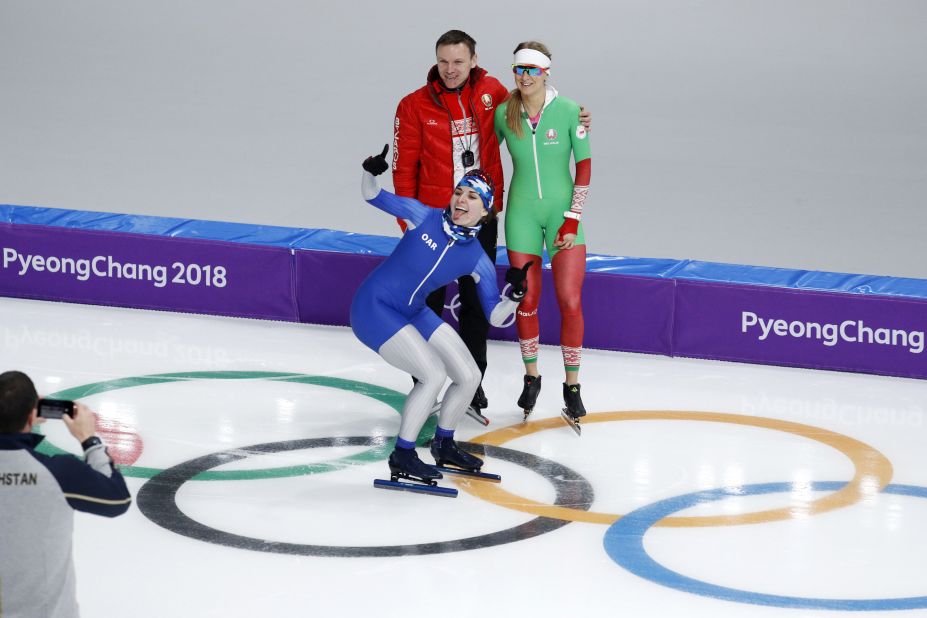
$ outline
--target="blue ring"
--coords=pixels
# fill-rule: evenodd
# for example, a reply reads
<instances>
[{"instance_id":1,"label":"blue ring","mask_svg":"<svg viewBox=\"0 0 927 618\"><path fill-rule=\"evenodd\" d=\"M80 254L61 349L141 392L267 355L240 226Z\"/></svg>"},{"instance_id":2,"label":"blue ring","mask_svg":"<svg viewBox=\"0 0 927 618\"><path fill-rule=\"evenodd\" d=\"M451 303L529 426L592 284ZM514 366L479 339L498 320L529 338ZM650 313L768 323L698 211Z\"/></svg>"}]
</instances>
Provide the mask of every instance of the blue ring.
<instances>
[{"instance_id":1,"label":"blue ring","mask_svg":"<svg viewBox=\"0 0 927 618\"><path fill-rule=\"evenodd\" d=\"M701 491L663 500L636 510L622 517L609 527L604 538L604 547L609 556L618 564L632 573L652 582L682 591L729 601L774 607L855 611L903 610L927 607L927 596L878 599L837 599L794 597L751 592L712 584L685 576L660 565L645 550L642 539L650 527L665 517L698 504L717 501L728 497L786 492L792 490L793 483L767 483ZM890 484L883 489L883 493L927 498L927 487ZM846 482L816 482L811 485L814 491L839 490Z\"/></svg>"}]
</instances>

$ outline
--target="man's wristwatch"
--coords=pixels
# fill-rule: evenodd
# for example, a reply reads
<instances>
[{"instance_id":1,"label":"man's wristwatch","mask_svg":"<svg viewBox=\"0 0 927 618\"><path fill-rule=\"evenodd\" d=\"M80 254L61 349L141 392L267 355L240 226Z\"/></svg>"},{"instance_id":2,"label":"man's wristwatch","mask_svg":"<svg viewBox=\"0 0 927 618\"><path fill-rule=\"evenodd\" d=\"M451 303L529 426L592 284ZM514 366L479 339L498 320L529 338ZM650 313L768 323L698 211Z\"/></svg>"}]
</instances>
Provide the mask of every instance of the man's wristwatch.
<instances>
[{"instance_id":1,"label":"man's wristwatch","mask_svg":"<svg viewBox=\"0 0 927 618\"><path fill-rule=\"evenodd\" d=\"M103 444L103 442L100 437L95 436L91 436L91 437L82 442L81 445L82 448L85 452L94 447Z\"/></svg>"}]
</instances>

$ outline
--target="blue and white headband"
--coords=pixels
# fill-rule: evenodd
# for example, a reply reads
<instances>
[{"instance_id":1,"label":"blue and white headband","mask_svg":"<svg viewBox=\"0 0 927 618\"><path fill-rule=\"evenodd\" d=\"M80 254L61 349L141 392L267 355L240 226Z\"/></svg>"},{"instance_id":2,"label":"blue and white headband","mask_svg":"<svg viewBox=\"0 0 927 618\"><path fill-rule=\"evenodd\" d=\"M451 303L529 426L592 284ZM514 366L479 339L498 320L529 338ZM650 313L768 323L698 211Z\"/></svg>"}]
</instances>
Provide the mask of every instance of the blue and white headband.
<instances>
[{"instance_id":1,"label":"blue and white headband","mask_svg":"<svg viewBox=\"0 0 927 618\"><path fill-rule=\"evenodd\" d=\"M466 174L457 185L457 187L463 186L473 189L480 197L483 203L484 208L487 212L491 212L492 208L493 195L494 191L492 185L488 182L480 175Z\"/></svg>"}]
</instances>

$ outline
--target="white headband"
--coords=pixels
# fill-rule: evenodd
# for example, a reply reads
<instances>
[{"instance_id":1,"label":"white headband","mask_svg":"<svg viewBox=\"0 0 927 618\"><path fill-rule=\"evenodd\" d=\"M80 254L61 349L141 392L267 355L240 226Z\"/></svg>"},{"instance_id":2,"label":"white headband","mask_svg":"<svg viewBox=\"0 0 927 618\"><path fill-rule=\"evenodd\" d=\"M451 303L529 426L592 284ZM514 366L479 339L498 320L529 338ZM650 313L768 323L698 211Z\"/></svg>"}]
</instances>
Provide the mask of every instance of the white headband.
<instances>
[{"instance_id":1,"label":"white headband","mask_svg":"<svg viewBox=\"0 0 927 618\"><path fill-rule=\"evenodd\" d=\"M516 66L523 65L531 65L540 67L545 69L549 69L551 65L551 59L546 55L539 51L533 49L525 48L516 52L514 56L514 63Z\"/></svg>"}]
</instances>

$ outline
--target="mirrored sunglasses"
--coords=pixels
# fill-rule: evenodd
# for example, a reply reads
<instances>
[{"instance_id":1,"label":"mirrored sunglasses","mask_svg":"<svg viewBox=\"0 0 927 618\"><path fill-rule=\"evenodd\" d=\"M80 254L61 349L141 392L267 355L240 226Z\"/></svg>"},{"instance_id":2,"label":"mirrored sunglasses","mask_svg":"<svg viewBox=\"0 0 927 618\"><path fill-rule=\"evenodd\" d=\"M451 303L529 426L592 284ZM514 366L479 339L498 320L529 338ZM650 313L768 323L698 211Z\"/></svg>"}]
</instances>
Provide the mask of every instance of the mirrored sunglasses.
<instances>
[{"instance_id":1,"label":"mirrored sunglasses","mask_svg":"<svg viewBox=\"0 0 927 618\"><path fill-rule=\"evenodd\" d=\"M513 73L517 76L525 74L536 77L540 75L545 72L545 69L536 66L524 65L512 65Z\"/></svg>"}]
</instances>

